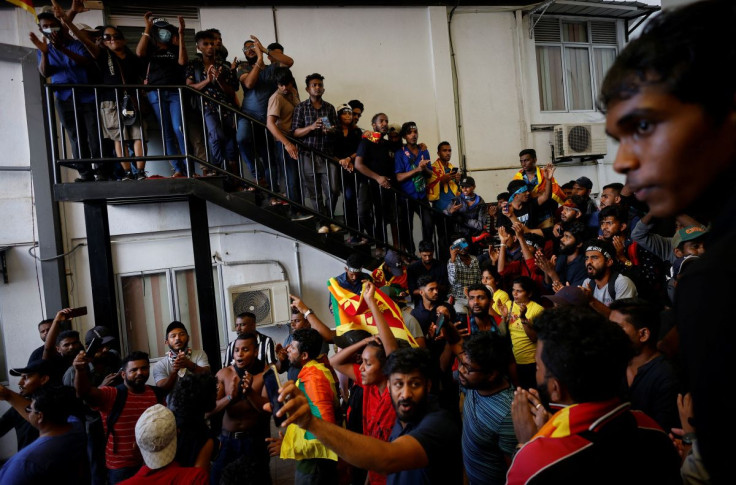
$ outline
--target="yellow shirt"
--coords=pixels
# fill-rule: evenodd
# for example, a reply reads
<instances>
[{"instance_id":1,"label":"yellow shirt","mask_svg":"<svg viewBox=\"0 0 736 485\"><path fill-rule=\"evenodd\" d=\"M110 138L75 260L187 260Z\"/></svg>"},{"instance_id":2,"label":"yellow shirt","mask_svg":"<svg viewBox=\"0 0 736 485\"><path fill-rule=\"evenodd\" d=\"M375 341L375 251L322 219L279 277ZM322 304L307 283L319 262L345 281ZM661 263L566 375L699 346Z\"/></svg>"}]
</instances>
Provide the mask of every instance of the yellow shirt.
<instances>
[{"instance_id":1,"label":"yellow shirt","mask_svg":"<svg viewBox=\"0 0 736 485\"><path fill-rule=\"evenodd\" d=\"M492 299L493 301L492 307L495 312L501 315L501 312L497 303L500 299L502 305L506 306L510 299L508 293L503 290L499 289L493 293Z\"/></svg>"},{"instance_id":2,"label":"yellow shirt","mask_svg":"<svg viewBox=\"0 0 736 485\"><path fill-rule=\"evenodd\" d=\"M511 338L514 357L517 364L530 364L535 362L536 343L532 342L527 335L519 318L519 305L510 300L505 304L510 311L511 317L509 323L509 330ZM543 312L544 308L532 300L527 305L526 318L531 322L540 314Z\"/></svg>"}]
</instances>

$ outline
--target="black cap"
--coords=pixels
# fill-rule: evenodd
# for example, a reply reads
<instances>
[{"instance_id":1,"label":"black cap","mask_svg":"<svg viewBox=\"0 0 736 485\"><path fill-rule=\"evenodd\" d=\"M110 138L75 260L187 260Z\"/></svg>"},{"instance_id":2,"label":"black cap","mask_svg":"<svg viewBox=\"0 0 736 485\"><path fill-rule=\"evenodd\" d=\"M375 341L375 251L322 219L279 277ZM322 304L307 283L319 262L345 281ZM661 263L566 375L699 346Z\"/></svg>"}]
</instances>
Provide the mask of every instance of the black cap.
<instances>
[{"instance_id":1,"label":"black cap","mask_svg":"<svg viewBox=\"0 0 736 485\"><path fill-rule=\"evenodd\" d=\"M96 326L91 329L85 334L85 345L89 345L94 338L100 339L103 345L107 344L116 340L116 339L112 334L109 328L102 326Z\"/></svg>"},{"instance_id":2,"label":"black cap","mask_svg":"<svg viewBox=\"0 0 736 485\"><path fill-rule=\"evenodd\" d=\"M582 187L583 187L588 190L592 190L593 184L591 180L588 177L582 176L577 179L576 179L575 183Z\"/></svg>"},{"instance_id":3,"label":"black cap","mask_svg":"<svg viewBox=\"0 0 736 485\"><path fill-rule=\"evenodd\" d=\"M474 178L470 177L465 177L460 180L459 185L461 187L466 187L475 186L476 184Z\"/></svg>"},{"instance_id":4,"label":"black cap","mask_svg":"<svg viewBox=\"0 0 736 485\"><path fill-rule=\"evenodd\" d=\"M18 377L24 374L32 374L37 373L43 375L52 375L54 366L50 360L34 360L29 362L27 366L23 368L10 369L9 373L13 376Z\"/></svg>"}]
</instances>

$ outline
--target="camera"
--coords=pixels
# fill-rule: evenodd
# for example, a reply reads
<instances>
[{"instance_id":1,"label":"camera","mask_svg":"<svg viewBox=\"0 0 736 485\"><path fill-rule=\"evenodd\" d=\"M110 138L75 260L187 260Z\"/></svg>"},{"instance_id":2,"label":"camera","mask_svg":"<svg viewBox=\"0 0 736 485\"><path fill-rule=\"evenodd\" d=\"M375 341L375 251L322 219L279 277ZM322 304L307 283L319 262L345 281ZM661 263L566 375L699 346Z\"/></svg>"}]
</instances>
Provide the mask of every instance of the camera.
<instances>
[{"instance_id":1,"label":"camera","mask_svg":"<svg viewBox=\"0 0 736 485\"><path fill-rule=\"evenodd\" d=\"M466 240L464 238L460 238L455 241L452 245L450 249L456 250L460 250L460 251L465 249L468 248L468 244Z\"/></svg>"}]
</instances>

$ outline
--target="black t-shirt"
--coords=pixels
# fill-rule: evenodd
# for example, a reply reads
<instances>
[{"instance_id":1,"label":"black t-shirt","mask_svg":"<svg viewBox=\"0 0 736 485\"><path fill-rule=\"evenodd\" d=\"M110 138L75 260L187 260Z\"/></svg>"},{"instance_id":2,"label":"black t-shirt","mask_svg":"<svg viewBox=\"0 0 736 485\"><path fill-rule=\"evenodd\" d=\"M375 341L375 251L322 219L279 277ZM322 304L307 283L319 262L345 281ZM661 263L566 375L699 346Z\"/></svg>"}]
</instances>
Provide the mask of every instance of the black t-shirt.
<instances>
[{"instance_id":1,"label":"black t-shirt","mask_svg":"<svg viewBox=\"0 0 736 485\"><path fill-rule=\"evenodd\" d=\"M525 203L518 209L514 209L514 214L520 222L528 228L537 228L538 224L538 215L540 211L539 205L534 201L532 200Z\"/></svg>"},{"instance_id":2,"label":"black t-shirt","mask_svg":"<svg viewBox=\"0 0 736 485\"><path fill-rule=\"evenodd\" d=\"M389 144L386 140L382 138L378 142L374 143L366 139L362 139L357 151L357 156L363 157L363 163L374 172L380 175L393 179L395 176L395 166L393 158L389 155Z\"/></svg>"},{"instance_id":3,"label":"black t-shirt","mask_svg":"<svg viewBox=\"0 0 736 485\"><path fill-rule=\"evenodd\" d=\"M102 83L107 85L140 84L141 82L140 76L142 67L140 59L131 51L126 49L126 56L121 58L105 48L96 60L97 65L101 73L102 79ZM104 89L99 92L98 97L98 101L116 101L115 91L111 89ZM123 92L119 90L118 94L119 100L122 102ZM134 91L129 91L128 94L134 97Z\"/></svg>"},{"instance_id":4,"label":"black t-shirt","mask_svg":"<svg viewBox=\"0 0 736 485\"><path fill-rule=\"evenodd\" d=\"M338 128L337 133L333 140L334 142L333 151L335 156L340 159L347 157L357 152L358 147L361 142L362 134L361 130L357 128L349 129L347 136L344 136L342 129Z\"/></svg>"},{"instance_id":5,"label":"black t-shirt","mask_svg":"<svg viewBox=\"0 0 736 485\"><path fill-rule=\"evenodd\" d=\"M153 48L149 47L149 55L145 58L144 67L143 78L148 80L146 84L153 85L184 85L184 71L185 67L178 64L179 54L179 49L175 45L168 48L154 51Z\"/></svg>"}]
</instances>

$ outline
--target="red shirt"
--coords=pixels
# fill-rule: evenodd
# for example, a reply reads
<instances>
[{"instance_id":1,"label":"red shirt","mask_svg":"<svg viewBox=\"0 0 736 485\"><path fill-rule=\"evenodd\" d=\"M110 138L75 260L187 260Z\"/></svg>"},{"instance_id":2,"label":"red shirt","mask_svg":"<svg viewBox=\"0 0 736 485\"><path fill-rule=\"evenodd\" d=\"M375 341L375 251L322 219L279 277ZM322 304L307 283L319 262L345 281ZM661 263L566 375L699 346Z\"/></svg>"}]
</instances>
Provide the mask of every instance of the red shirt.
<instances>
[{"instance_id":1,"label":"red shirt","mask_svg":"<svg viewBox=\"0 0 736 485\"><path fill-rule=\"evenodd\" d=\"M161 468L154 470L145 465L132 477L119 483L122 485L191 485L209 485L209 474L202 468L189 467L185 468L180 466L175 462Z\"/></svg>"},{"instance_id":2,"label":"red shirt","mask_svg":"<svg viewBox=\"0 0 736 485\"><path fill-rule=\"evenodd\" d=\"M146 386L145 392L139 394L128 391L125 404L118 419L114 425L114 433L110 433L106 446L105 454L106 458L106 465L108 469L117 469L127 467L137 467L142 465L143 461L135 441L135 426L138 419L146 409L158 403L156 395L150 387ZM98 389L102 394L100 404L97 409L101 414L106 434L107 432L106 425L108 415L112 409L117 393L117 388L104 386Z\"/></svg>"},{"instance_id":3,"label":"red shirt","mask_svg":"<svg viewBox=\"0 0 736 485\"><path fill-rule=\"evenodd\" d=\"M396 414L393 405L388 382L382 393L376 385L363 385L362 378L359 365L354 364L354 371L356 379L356 384L363 388L363 408L362 410L363 434L383 441L388 442L396 420ZM371 484L386 484L386 476L369 470L369 480Z\"/></svg>"}]
</instances>

